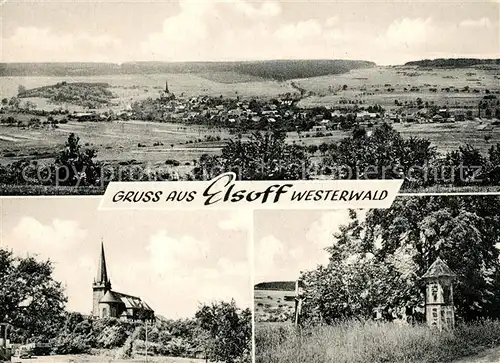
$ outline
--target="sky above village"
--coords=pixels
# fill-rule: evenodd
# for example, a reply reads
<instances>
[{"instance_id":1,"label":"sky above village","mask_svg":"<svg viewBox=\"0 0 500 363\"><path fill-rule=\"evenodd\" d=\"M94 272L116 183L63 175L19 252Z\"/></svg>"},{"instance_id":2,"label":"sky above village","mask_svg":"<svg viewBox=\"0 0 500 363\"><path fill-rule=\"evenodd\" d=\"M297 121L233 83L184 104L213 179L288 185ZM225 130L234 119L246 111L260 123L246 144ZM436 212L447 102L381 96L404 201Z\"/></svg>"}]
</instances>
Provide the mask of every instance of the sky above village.
<instances>
[{"instance_id":1,"label":"sky above village","mask_svg":"<svg viewBox=\"0 0 500 363\"><path fill-rule=\"evenodd\" d=\"M54 265L54 278L64 284L68 298L67 310L89 314L92 308L92 283L96 275L99 260L101 239L104 243L108 270L113 290L141 297L160 315L169 318L192 317L200 304L219 300L230 301L232 297L240 307L251 307L252 294L250 229L252 216L247 212L223 211L96 211L101 198L77 198L45 198L3 199L1 203L2 211L0 247L7 248L19 256L36 256L41 260L51 259Z\"/></svg>"},{"instance_id":2,"label":"sky above village","mask_svg":"<svg viewBox=\"0 0 500 363\"><path fill-rule=\"evenodd\" d=\"M443 57L468 57L491 58L500 57L499 1L422 0L409 2L380 0L364 1L294 1L198 0L162 1L102 0L98 1L40 0L4 0L1 5L2 29L1 48L2 62L92 61L96 62L155 61L196 61L286 59L359 59L373 61L379 64L399 64L412 60Z\"/></svg>"},{"instance_id":3,"label":"sky above village","mask_svg":"<svg viewBox=\"0 0 500 363\"><path fill-rule=\"evenodd\" d=\"M254 220L255 261L254 265L255 277L255 283L277 281L292 281L299 278L301 271L311 270L322 264L326 265L328 261L328 254L324 248L334 245L335 240L333 235L339 232L339 227L350 222L348 210L332 210L328 211L314 210L297 210L275 211L269 210L267 211L255 211ZM358 217L363 219L367 210L357 210Z\"/></svg>"}]
</instances>

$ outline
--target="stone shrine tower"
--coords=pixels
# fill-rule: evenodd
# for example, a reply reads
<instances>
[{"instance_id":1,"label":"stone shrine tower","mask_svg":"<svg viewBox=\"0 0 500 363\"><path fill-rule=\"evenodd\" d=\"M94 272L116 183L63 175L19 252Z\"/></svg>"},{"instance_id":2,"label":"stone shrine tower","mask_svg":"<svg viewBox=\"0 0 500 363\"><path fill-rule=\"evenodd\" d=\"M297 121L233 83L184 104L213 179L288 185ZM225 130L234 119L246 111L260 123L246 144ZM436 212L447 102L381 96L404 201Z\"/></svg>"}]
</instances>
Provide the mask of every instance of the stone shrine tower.
<instances>
[{"instance_id":1,"label":"stone shrine tower","mask_svg":"<svg viewBox=\"0 0 500 363\"><path fill-rule=\"evenodd\" d=\"M436 260L422 277L426 282L426 294L425 305L426 321L428 326L437 328L440 330L453 328L455 323L454 314L453 291L453 280L456 276L450 268L439 258Z\"/></svg>"}]
</instances>

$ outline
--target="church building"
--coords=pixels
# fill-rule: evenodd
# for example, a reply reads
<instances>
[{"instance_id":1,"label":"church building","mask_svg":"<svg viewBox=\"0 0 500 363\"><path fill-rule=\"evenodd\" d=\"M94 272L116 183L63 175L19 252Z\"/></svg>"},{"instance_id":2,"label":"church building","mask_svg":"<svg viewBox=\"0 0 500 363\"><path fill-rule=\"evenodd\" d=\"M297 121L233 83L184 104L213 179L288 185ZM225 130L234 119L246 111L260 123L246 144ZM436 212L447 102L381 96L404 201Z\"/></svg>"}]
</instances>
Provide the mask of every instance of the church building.
<instances>
[{"instance_id":1,"label":"church building","mask_svg":"<svg viewBox=\"0 0 500 363\"><path fill-rule=\"evenodd\" d=\"M93 306L92 315L99 318L109 317L113 317L125 320L134 320L153 321L155 317L154 312L149 305L144 302L141 298L126 294L113 291L111 287L111 282L108 276L104 248L103 244L101 244L101 254L97 274L93 284Z\"/></svg>"}]
</instances>

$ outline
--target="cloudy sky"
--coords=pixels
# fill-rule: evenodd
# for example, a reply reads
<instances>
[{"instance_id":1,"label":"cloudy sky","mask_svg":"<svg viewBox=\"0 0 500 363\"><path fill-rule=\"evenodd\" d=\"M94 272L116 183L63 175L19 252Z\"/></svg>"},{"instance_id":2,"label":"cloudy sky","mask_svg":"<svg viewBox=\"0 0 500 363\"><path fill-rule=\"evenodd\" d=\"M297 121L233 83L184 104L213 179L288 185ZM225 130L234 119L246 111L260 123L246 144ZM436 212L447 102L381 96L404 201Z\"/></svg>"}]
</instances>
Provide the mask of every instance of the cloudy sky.
<instances>
[{"instance_id":1,"label":"cloudy sky","mask_svg":"<svg viewBox=\"0 0 500 363\"><path fill-rule=\"evenodd\" d=\"M56 279L64 283L69 300L67 306L70 311L89 313L92 307L92 283L97 271L101 239L104 241L108 270L113 290L142 297L158 314L171 318L192 316L200 303L234 298L240 307L250 307L252 290L250 254L250 232L251 216L243 212L219 211L168 211L114 212L96 211L100 198L23 198L19 199L2 199L2 230L0 245L22 256L37 254L41 260L49 258L54 262Z\"/></svg>"},{"instance_id":2,"label":"cloudy sky","mask_svg":"<svg viewBox=\"0 0 500 363\"><path fill-rule=\"evenodd\" d=\"M320 264L327 264L328 256L324 249L333 243L333 235L339 231L339 226L347 224L349 219L347 210L322 211L301 210L269 211L256 211L254 216L255 264L255 283L263 282L296 280L300 275L301 271L313 269ZM358 209L358 217L363 218L366 212Z\"/></svg>"},{"instance_id":3,"label":"cloudy sky","mask_svg":"<svg viewBox=\"0 0 500 363\"><path fill-rule=\"evenodd\" d=\"M470 0L466 1L450 0L390 1L384 0L360 1L316 1L178 0L125 1L111 0L90 1L50 0L3 0L1 7L2 27L1 52L3 61L102 61L119 62L135 60L180 61L207 60L241 60L297 58L334 58L370 60L382 64L399 64L414 59L444 57L476 57L487 58L500 57L499 0L484 1Z\"/></svg>"}]
</instances>

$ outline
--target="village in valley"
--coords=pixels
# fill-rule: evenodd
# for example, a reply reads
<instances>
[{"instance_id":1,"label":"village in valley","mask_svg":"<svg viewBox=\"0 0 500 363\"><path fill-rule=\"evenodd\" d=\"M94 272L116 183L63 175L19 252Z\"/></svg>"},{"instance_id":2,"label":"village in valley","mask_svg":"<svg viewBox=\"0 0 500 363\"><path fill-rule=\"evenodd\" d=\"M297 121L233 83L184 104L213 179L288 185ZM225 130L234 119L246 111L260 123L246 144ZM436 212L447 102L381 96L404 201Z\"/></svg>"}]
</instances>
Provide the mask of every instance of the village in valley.
<instances>
[{"instance_id":1,"label":"village in valley","mask_svg":"<svg viewBox=\"0 0 500 363\"><path fill-rule=\"evenodd\" d=\"M34 83L27 77L16 77L17 67L6 71L4 92L10 92L10 97L3 97L0 114L0 184L5 185L4 193L13 194L24 188L33 189L30 193L60 193L46 189L46 185L54 183L53 178L33 184L40 164L57 169L52 164L71 133L86 148L94 150L92 158L113 171L105 173L99 168L100 178L88 177L84 184L105 186L102 181L117 174L117 169L129 166L149 166L168 179L192 180L211 173L200 173L199 169L215 163L220 168L238 167L236 159L224 160L224 149L232 142L252 142L256 133L282 133L284 142L302 155L295 162L303 161L305 172L299 179L333 177L332 170L353 167L345 160L362 158L363 150L357 157L345 154L350 147L344 146L360 137L367 137L376 149L380 137L394 129L395 137L413 144L405 147L415 148L415 159L403 161L398 158L399 151L394 149L394 161L386 160L389 166L400 164L421 166L427 162L434 170L445 165L453 168L463 164L482 168L481 182L466 180L440 183L444 185L475 187L496 185L496 142L500 137L500 77L498 60L470 60L466 63L451 59L432 62L413 62L400 66L378 66L369 62L333 61L302 61L263 62L265 69L276 73L270 75L259 69L263 76L244 75L245 70L209 73L199 65L191 66L190 73L153 73L149 74L81 76L73 83L60 76L38 77ZM9 184L19 184L22 177L1 177L17 172L21 165L28 165L30 178L21 182L29 186L11 188ZM418 188L435 188L436 181L421 181L416 184ZM304 64L319 64L305 75L299 71ZM165 63L161 69L172 72L172 64ZM36 73L52 71L37 65ZM352 68L338 70L338 62ZM283 76L282 71L292 66L292 72ZM301 75L306 78L294 78L293 67L297 67L295 76ZM427 142L427 150L416 150ZM30 89L19 82L32 83ZM265 155L254 155L265 160Z\"/></svg>"}]
</instances>

